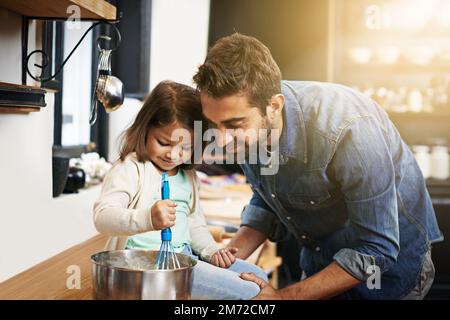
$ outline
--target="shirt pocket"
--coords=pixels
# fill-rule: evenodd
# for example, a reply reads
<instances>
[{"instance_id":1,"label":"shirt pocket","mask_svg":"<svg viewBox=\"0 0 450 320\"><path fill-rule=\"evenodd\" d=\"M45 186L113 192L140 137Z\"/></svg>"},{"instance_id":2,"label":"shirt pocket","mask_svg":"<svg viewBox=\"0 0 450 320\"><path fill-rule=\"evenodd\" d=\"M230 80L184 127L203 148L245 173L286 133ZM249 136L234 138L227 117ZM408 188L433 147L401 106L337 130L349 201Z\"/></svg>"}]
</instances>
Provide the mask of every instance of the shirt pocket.
<instances>
[{"instance_id":1,"label":"shirt pocket","mask_svg":"<svg viewBox=\"0 0 450 320\"><path fill-rule=\"evenodd\" d=\"M328 191L323 191L319 194L312 195L301 193L287 193L287 198L290 206L294 208L305 209L303 210L313 211L321 209L329 205L329 201L332 197Z\"/></svg>"}]
</instances>

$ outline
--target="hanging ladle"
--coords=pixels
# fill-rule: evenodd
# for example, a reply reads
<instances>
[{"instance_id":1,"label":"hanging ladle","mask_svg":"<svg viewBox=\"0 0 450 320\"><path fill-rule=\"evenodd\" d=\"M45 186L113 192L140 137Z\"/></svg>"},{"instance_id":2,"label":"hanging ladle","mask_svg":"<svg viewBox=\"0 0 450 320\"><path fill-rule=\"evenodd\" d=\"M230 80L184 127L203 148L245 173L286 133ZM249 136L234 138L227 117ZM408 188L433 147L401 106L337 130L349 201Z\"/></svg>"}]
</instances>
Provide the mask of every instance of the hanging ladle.
<instances>
[{"instance_id":1,"label":"hanging ladle","mask_svg":"<svg viewBox=\"0 0 450 320\"><path fill-rule=\"evenodd\" d=\"M109 113L115 111L123 104L124 96L123 84L120 79L111 75L111 54L112 50L108 49L102 49L98 43L100 53L99 56L98 70L92 99L92 109L90 119L90 125L92 126L97 120L98 109L97 105L99 101L104 107L106 112ZM111 38L107 36L102 36L98 39L103 39L110 40Z\"/></svg>"}]
</instances>

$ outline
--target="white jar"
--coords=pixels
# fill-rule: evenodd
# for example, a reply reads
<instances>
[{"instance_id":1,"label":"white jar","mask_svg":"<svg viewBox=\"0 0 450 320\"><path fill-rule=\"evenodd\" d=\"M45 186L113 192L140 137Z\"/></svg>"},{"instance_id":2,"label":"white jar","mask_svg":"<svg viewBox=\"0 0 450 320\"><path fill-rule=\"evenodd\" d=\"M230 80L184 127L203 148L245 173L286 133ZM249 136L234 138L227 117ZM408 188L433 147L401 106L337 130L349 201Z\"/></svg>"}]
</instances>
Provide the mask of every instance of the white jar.
<instances>
[{"instance_id":1,"label":"white jar","mask_svg":"<svg viewBox=\"0 0 450 320\"><path fill-rule=\"evenodd\" d=\"M431 149L427 146L423 145L415 145L414 147L413 145L413 150L415 158L422 172L424 179L428 179L429 178L431 174L430 169L430 165L431 159L429 151Z\"/></svg>"},{"instance_id":2,"label":"white jar","mask_svg":"<svg viewBox=\"0 0 450 320\"><path fill-rule=\"evenodd\" d=\"M417 89L415 89L411 91L408 96L408 103L409 111L414 112L422 112L423 110L423 97L421 91Z\"/></svg>"},{"instance_id":3,"label":"white jar","mask_svg":"<svg viewBox=\"0 0 450 320\"><path fill-rule=\"evenodd\" d=\"M431 154L431 177L437 179L441 180L445 180L449 178L450 172L450 157L448 151L448 147L444 146L433 146Z\"/></svg>"}]
</instances>

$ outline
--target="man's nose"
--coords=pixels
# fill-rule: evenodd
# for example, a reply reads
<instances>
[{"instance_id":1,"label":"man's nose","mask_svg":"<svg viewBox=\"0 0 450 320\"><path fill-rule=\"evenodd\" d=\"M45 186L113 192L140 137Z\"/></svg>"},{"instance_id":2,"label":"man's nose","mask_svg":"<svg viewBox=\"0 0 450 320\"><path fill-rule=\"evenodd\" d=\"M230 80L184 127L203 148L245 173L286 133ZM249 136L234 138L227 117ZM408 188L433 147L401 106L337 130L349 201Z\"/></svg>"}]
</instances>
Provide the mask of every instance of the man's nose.
<instances>
[{"instance_id":1,"label":"man's nose","mask_svg":"<svg viewBox=\"0 0 450 320\"><path fill-rule=\"evenodd\" d=\"M217 144L220 148L224 148L225 146L234 140L234 139L231 133L229 131L231 130L223 129L218 129L219 135L217 138Z\"/></svg>"}]
</instances>

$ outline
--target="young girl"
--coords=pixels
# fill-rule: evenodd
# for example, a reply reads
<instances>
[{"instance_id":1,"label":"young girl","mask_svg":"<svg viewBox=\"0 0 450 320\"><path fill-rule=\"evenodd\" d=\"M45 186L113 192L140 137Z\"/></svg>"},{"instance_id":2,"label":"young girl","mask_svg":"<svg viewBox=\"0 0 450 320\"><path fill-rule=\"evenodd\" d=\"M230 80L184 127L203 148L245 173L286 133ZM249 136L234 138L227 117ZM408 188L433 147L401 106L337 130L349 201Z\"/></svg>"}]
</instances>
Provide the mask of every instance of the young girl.
<instances>
[{"instance_id":1,"label":"young girl","mask_svg":"<svg viewBox=\"0 0 450 320\"><path fill-rule=\"evenodd\" d=\"M198 94L194 89L184 85L167 81L157 85L146 100L132 125L125 133L121 148L120 159L113 166L105 178L100 197L94 205L94 222L98 231L110 236L105 250L134 249L159 250L161 243L160 230L170 227L172 231L172 243L176 252L201 258L193 269L193 285L191 295L191 299L249 299L259 294L259 287L253 282L243 280L238 276L242 272L252 272L261 278L267 280L265 273L256 266L234 257L237 250L233 248L220 250L207 228L205 220L199 205L199 183L192 163L193 128L195 120L202 120L201 106ZM160 200L161 173L168 172L171 195L169 200ZM186 129L190 134L191 140L184 139L172 141L172 133L178 129Z\"/></svg>"}]
</instances>

